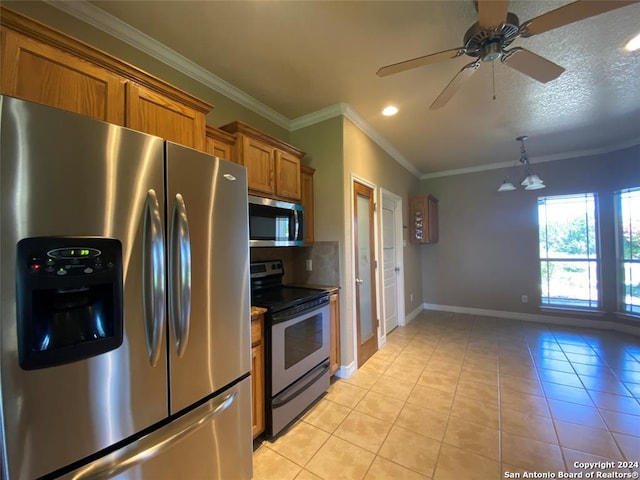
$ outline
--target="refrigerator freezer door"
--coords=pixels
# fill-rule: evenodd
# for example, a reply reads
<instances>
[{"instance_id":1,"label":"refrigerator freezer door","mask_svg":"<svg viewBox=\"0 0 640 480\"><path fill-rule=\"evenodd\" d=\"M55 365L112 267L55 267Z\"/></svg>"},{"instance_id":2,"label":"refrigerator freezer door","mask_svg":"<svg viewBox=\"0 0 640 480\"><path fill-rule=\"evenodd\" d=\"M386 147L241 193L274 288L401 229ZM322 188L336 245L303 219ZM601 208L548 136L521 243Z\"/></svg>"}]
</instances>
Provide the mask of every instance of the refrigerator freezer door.
<instances>
[{"instance_id":1,"label":"refrigerator freezer door","mask_svg":"<svg viewBox=\"0 0 640 480\"><path fill-rule=\"evenodd\" d=\"M252 478L252 454L251 417L247 413L251 407L250 376L200 406L151 433L113 453L64 476L64 480L106 479L117 480L135 480L142 479L165 480L188 479L227 480L248 480Z\"/></svg>"},{"instance_id":2,"label":"refrigerator freezer door","mask_svg":"<svg viewBox=\"0 0 640 480\"><path fill-rule=\"evenodd\" d=\"M166 418L168 409L166 352L157 354L157 344L164 344L161 331L145 322L143 311L144 297L150 295L145 309L159 314L151 289L143 290L143 279L153 279L163 255L149 256L146 265L148 272L143 274L143 236L149 245L156 245L159 237L144 229L158 223L144 218L155 211L147 200L150 191L154 191L157 199L157 214L164 218L163 140L59 110L7 97L0 97L0 291L0 363L1 369L3 473L10 478L34 478L49 473L102 449ZM23 370L18 363L16 301L16 243L24 237L51 236L97 236L118 239L122 245L124 336L122 345L108 352L82 360L46 368Z\"/></svg>"},{"instance_id":3,"label":"refrigerator freezer door","mask_svg":"<svg viewBox=\"0 0 640 480\"><path fill-rule=\"evenodd\" d=\"M246 171L244 167L167 141L167 210L169 219L168 254L170 259L168 277L169 283L170 365L170 413L176 413L229 384L250 371L250 298L248 260L249 255L247 214L248 210Z\"/></svg>"}]
</instances>

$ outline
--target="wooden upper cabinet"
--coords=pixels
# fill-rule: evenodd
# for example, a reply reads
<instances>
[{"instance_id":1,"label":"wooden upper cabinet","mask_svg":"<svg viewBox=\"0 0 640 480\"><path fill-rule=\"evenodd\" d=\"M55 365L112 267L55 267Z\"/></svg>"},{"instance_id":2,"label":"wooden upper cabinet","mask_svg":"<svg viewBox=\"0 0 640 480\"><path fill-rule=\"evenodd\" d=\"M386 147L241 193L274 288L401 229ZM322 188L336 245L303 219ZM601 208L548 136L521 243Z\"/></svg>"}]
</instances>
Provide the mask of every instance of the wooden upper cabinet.
<instances>
[{"instance_id":1,"label":"wooden upper cabinet","mask_svg":"<svg viewBox=\"0 0 640 480\"><path fill-rule=\"evenodd\" d=\"M274 157L275 151L273 147L258 140L245 135L240 135L238 141L239 148L238 155L241 164L247 168L247 173L248 189L258 193L269 194L276 194L275 179L275 170Z\"/></svg>"},{"instance_id":2,"label":"wooden upper cabinet","mask_svg":"<svg viewBox=\"0 0 640 480\"><path fill-rule=\"evenodd\" d=\"M4 7L0 7L1 65L0 90L4 94L59 108L159 136L172 141L205 151L205 116L213 106L135 67L72 37L21 15Z\"/></svg>"},{"instance_id":3,"label":"wooden upper cabinet","mask_svg":"<svg viewBox=\"0 0 640 480\"><path fill-rule=\"evenodd\" d=\"M236 136L236 156L235 161L247 167L248 188L250 193L273 198L299 202L301 197L300 161L305 153L292 146L241 122L235 122L220 127L220 129Z\"/></svg>"},{"instance_id":4,"label":"wooden upper cabinet","mask_svg":"<svg viewBox=\"0 0 640 480\"><path fill-rule=\"evenodd\" d=\"M236 162L235 156L233 153L235 141L235 137L228 133L210 126L206 126L206 146L205 151L210 154L218 157L224 159Z\"/></svg>"},{"instance_id":5,"label":"wooden upper cabinet","mask_svg":"<svg viewBox=\"0 0 640 480\"><path fill-rule=\"evenodd\" d=\"M302 164L301 169L301 203L305 210L305 230L304 241L305 245L312 245L314 241L314 200L313 177L315 170L312 168Z\"/></svg>"},{"instance_id":6,"label":"wooden upper cabinet","mask_svg":"<svg viewBox=\"0 0 640 480\"><path fill-rule=\"evenodd\" d=\"M168 140L200 150L205 152L205 136L206 122L205 115L183 104L135 83L129 82L127 86L126 123L127 127L164 138Z\"/></svg>"},{"instance_id":7,"label":"wooden upper cabinet","mask_svg":"<svg viewBox=\"0 0 640 480\"><path fill-rule=\"evenodd\" d=\"M301 197L300 159L280 150L275 150L276 190L277 195L284 197L295 199L300 199Z\"/></svg>"},{"instance_id":8,"label":"wooden upper cabinet","mask_svg":"<svg viewBox=\"0 0 640 480\"><path fill-rule=\"evenodd\" d=\"M438 216L438 199L432 195L413 195L409 197L410 219L410 241L413 243L425 244L430 243L437 243L439 239Z\"/></svg>"},{"instance_id":9,"label":"wooden upper cabinet","mask_svg":"<svg viewBox=\"0 0 640 480\"><path fill-rule=\"evenodd\" d=\"M11 30L2 29L1 89L4 94L77 113L119 125L124 125L125 109L125 79L80 58Z\"/></svg>"}]
</instances>

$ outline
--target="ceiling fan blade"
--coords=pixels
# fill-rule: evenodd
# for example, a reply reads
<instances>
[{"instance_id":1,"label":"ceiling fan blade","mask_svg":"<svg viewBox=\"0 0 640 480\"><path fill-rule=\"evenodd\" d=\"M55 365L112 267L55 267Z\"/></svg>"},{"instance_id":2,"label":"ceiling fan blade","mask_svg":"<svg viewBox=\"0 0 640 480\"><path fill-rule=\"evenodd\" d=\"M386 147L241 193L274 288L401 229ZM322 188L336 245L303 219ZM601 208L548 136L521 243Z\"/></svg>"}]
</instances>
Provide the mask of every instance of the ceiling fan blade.
<instances>
[{"instance_id":1,"label":"ceiling fan blade","mask_svg":"<svg viewBox=\"0 0 640 480\"><path fill-rule=\"evenodd\" d=\"M481 28L486 29L491 29L497 27L505 21L508 10L508 0L478 0L477 4L478 6L478 22Z\"/></svg>"},{"instance_id":2,"label":"ceiling fan blade","mask_svg":"<svg viewBox=\"0 0 640 480\"><path fill-rule=\"evenodd\" d=\"M635 3L639 0L629 0L625 1L611 0L579 0L541 15L523 23L520 28L521 37L529 37L572 23Z\"/></svg>"},{"instance_id":3,"label":"ceiling fan blade","mask_svg":"<svg viewBox=\"0 0 640 480\"><path fill-rule=\"evenodd\" d=\"M380 68L376 73L378 76L382 77L390 75L423 66L445 60L455 58L465 53L467 51L462 47L453 49L415 58L394 64L388 65Z\"/></svg>"},{"instance_id":4,"label":"ceiling fan blade","mask_svg":"<svg viewBox=\"0 0 640 480\"><path fill-rule=\"evenodd\" d=\"M469 64L462 68L458 73L445 88L431 105L429 110L434 110L443 107L455 94L466 80L470 78L480 66L480 62L476 61Z\"/></svg>"},{"instance_id":5,"label":"ceiling fan blade","mask_svg":"<svg viewBox=\"0 0 640 480\"><path fill-rule=\"evenodd\" d=\"M540 82L545 83L555 79L562 74L566 69L528 50L518 47L504 52L501 61L512 68Z\"/></svg>"}]
</instances>

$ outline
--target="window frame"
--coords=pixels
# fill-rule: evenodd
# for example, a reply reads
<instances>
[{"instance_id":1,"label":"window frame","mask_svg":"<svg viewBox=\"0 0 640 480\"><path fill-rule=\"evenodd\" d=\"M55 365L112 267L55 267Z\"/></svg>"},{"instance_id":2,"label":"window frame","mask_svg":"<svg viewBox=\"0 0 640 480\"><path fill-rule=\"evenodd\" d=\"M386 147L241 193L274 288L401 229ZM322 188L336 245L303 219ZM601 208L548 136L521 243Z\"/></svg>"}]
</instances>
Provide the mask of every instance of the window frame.
<instances>
[{"instance_id":1,"label":"window frame","mask_svg":"<svg viewBox=\"0 0 640 480\"><path fill-rule=\"evenodd\" d=\"M602 266L599 201L597 192L583 192L571 194L552 195L537 197L537 204L538 252L539 266L538 270L540 294L540 308L544 309L592 312L599 312L602 306L603 299L602 282ZM590 254L589 236L587 232L587 254L579 258L571 257L549 257L548 234L545 240L545 252L540 248L542 243L541 236L541 228L548 232L548 222L545 215L545 225L540 224L540 208L542 204L548 205L549 200L561 200L571 198L592 198L594 206L593 215L593 227L594 231L593 240L593 254ZM565 302L558 302L556 297L549 295L549 282L550 276L547 272L546 279L542 277L543 265L554 262L577 263L587 263L587 270L591 270L591 264L595 265L593 276L589 275L589 285L588 300L582 300L577 298L569 299ZM543 283L547 281L547 296L543 295ZM596 288L596 297L592 299L591 294L591 288Z\"/></svg>"},{"instance_id":2,"label":"window frame","mask_svg":"<svg viewBox=\"0 0 640 480\"><path fill-rule=\"evenodd\" d=\"M622 200L624 194L634 193L640 196L640 186L621 189L614 192L614 203L616 231L616 277L617 305L620 313L626 316L630 316L636 318L640 318L640 305L626 304L626 297L625 268L625 263L640 264L640 256L636 259L633 258L633 250L631 254L631 258L627 259L624 253L624 239L623 228L624 224L622 216ZM635 214L640 218L640 210ZM634 216L630 216L627 220L631 220Z\"/></svg>"}]
</instances>

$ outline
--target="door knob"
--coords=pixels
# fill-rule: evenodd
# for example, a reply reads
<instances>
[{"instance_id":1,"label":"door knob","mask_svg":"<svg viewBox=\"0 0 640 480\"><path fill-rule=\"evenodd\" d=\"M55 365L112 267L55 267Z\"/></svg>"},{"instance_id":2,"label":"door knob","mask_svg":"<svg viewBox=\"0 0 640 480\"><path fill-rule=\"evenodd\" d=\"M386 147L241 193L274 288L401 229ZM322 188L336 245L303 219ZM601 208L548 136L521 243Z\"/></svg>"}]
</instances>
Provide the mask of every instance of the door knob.
<instances>
[{"instance_id":1,"label":"door knob","mask_svg":"<svg viewBox=\"0 0 640 480\"><path fill-rule=\"evenodd\" d=\"M355 280L358 285L362 284L365 282L362 279L356 278L356 280Z\"/></svg>"}]
</instances>

